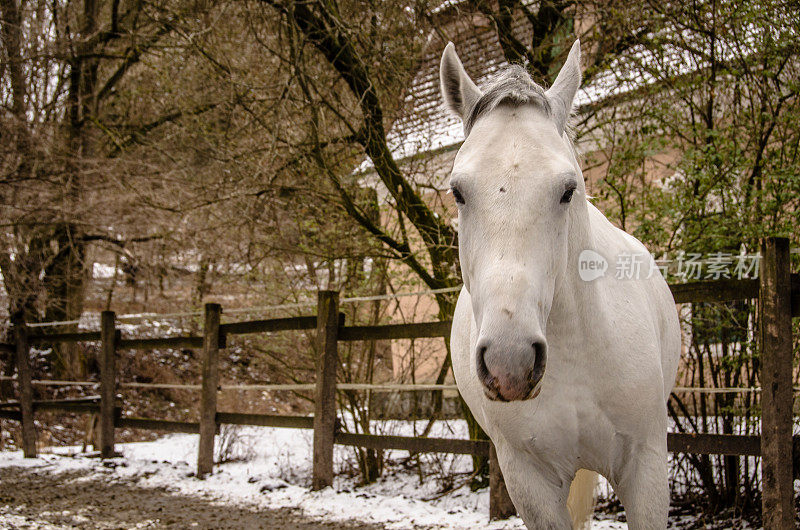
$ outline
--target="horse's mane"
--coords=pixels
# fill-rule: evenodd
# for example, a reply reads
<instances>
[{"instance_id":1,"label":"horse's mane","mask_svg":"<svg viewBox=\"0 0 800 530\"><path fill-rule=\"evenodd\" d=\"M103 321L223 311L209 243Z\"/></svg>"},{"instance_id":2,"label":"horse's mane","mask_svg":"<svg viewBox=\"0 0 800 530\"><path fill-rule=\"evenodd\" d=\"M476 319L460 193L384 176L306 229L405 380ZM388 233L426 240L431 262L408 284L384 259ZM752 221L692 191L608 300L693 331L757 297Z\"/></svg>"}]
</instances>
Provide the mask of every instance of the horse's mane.
<instances>
[{"instance_id":1,"label":"horse's mane","mask_svg":"<svg viewBox=\"0 0 800 530\"><path fill-rule=\"evenodd\" d=\"M545 90L541 86L534 82L528 73L521 65L510 65L503 69L499 75L487 86L482 95L468 113L464 122L465 132L467 136L478 118L494 109L501 104L508 104L514 106L519 106L531 104L536 106L551 116L551 105L545 94Z\"/></svg>"},{"instance_id":2,"label":"horse's mane","mask_svg":"<svg viewBox=\"0 0 800 530\"><path fill-rule=\"evenodd\" d=\"M468 136L471 129L477 120L483 115L495 109L498 105L506 104L516 107L527 105L533 105L544 111L548 116L552 116L552 110L550 102L545 93L545 89L534 81L524 67L517 65L509 65L502 70L488 85L479 99L469 111L464 122L465 136ZM577 160L579 156L574 144L573 132L568 119L565 137L569 148Z\"/></svg>"}]
</instances>

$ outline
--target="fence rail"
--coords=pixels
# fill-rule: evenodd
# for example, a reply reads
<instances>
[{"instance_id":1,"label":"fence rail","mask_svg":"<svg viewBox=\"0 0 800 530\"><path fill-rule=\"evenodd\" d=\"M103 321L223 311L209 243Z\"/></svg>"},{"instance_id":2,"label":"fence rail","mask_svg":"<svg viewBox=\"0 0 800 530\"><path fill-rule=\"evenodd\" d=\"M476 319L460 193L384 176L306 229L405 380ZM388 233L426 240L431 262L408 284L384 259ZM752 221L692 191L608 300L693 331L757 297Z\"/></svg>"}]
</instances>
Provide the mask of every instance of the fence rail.
<instances>
[{"instance_id":1,"label":"fence rail","mask_svg":"<svg viewBox=\"0 0 800 530\"><path fill-rule=\"evenodd\" d=\"M757 279L722 279L669 284L676 304L705 302L709 303L753 299L758 298L759 288ZM339 326L338 341L383 340L450 337L451 320L419 323L355 326ZM224 336L297 330L310 330L316 327L317 316L293 317L220 324L220 334ZM202 348L203 336L190 335L158 338L123 338L118 343L117 348L138 350L164 348ZM101 342L101 333L97 331L63 333L29 333L30 343ZM791 317L800 317L800 274L791 274ZM10 343L0 343L0 352L13 353L15 346Z\"/></svg>"},{"instance_id":2,"label":"fence rail","mask_svg":"<svg viewBox=\"0 0 800 530\"><path fill-rule=\"evenodd\" d=\"M380 450L403 450L412 453L443 453L460 454L489 457L489 441L476 440L367 434L343 432L337 429L334 439L337 444ZM675 453L686 453L715 455L761 456L761 438L755 435L696 434L688 433L668 433L668 451ZM302 429L313 429L314 416L299 416L217 412L214 420L218 426L223 424ZM121 409L116 408L115 428L145 429L168 432L198 434L199 422L177 421L136 417L120 417ZM55 401L34 401L33 409L37 412L88 413L100 413L99 401L87 402L59 400ZM20 412L12 407L18 403L10 402L0 408L0 418L20 421ZM800 436L796 434L793 438L794 453L800 451Z\"/></svg>"},{"instance_id":3,"label":"fence rail","mask_svg":"<svg viewBox=\"0 0 800 530\"><path fill-rule=\"evenodd\" d=\"M320 292L316 315L220 324L221 307L207 303L204 336L182 336L159 338L122 338L112 312L103 312L100 332L48 333L29 331L23 322L14 323L14 343L0 343L0 352L16 354L20 401L0 403L0 418L21 421L24 456L35 456L35 433L32 414L36 411L84 412L99 413L101 421L101 451L104 456L114 455L114 428L125 428L201 434L197 468L199 477L211 471L214 439L220 424L253 425L314 430L314 489L331 485L333 478L333 444L339 444L381 450L406 450L413 453L438 452L492 457L491 441L408 437L343 432L336 418L335 390L431 390L454 389L453 385L378 385L336 382L337 342L450 337L451 321L347 327L339 311L338 292ZM762 436L668 433L668 451L704 454L763 456L763 467L780 480L764 483L764 513L783 517L791 482L793 452L800 458L800 437L792 437L791 316L800 316L800 275L789 273L788 240L772 238L762 242L763 274L759 280L711 280L669 285L676 303L719 302L758 298L762 333L762 394ZM257 385L219 385L217 366L220 347L225 349L228 335L316 329L318 344L317 378L316 383ZM199 385L117 382L114 361L117 349L203 348L202 380ZM32 381L30 375L29 344L75 342L101 341L102 350L100 382ZM169 388L201 391L199 423L124 416L115 402L117 388ZM215 409L218 390L315 390L315 416L292 416L222 412ZM33 401L31 388L35 383L99 387L100 395L69 402L63 400ZM489 458L491 479L490 515L501 515L508 501L496 459ZM759 389L679 389L675 391L732 392L751 392ZM768 368L773 376L763 374Z\"/></svg>"},{"instance_id":4,"label":"fence rail","mask_svg":"<svg viewBox=\"0 0 800 530\"><path fill-rule=\"evenodd\" d=\"M336 383L336 390L383 392L440 391L459 391L456 384L395 383ZM217 385L220 391L305 391L315 390L315 383L266 383L256 384ZM672 389L673 394L736 394L759 393L763 390L759 387L687 387L677 386ZM168 383L120 382L115 386L122 388L177 390L196 391L202 388L201 384ZM31 385L38 386L95 387L101 385L100 381L38 380L32 380ZM17 378L10 376L0 376L0 381L18 382ZM800 386L794 386L793 393L800 393Z\"/></svg>"}]
</instances>

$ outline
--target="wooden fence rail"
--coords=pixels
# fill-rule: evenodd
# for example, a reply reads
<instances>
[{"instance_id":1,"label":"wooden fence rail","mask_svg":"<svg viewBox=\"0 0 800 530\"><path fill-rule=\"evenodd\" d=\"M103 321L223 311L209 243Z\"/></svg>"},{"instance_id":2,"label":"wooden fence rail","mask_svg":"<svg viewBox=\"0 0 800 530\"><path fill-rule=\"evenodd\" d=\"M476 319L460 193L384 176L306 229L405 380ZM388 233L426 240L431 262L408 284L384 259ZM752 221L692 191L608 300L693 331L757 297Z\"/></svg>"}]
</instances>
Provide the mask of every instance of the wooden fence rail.
<instances>
[{"instance_id":1,"label":"wooden fence rail","mask_svg":"<svg viewBox=\"0 0 800 530\"><path fill-rule=\"evenodd\" d=\"M336 387L359 389L370 385L337 384L338 342L450 337L450 321L366 326L346 326L338 310L339 296L336 292L320 291L316 315L220 324L222 309L218 304L206 304L203 336L183 336L160 338L122 338L116 329L114 312L102 312L100 332L51 333L29 332L24 323L14 322L14 344L0 343L0 353L16 357L19 401L0 403L0 417L21 422L24 456L36 456L33 416L35 411L88 412L100 413L101 456L114 456L114 431L117 427L200 434L197 475L201 477L212 471L214 438L221 424L251 425L308 429L314 429L313 489L320 489L333 484L333 445L338 444L381 450L406 450L412 453L437 452L473 455L492 459L492 447L489 441L377 435L343 432L336 418ZM800 315L800 275L790 274L788 239L772 238L762 241L762 272L759 279L703 281L669 285L676 303L717 302L759 298L762 400L761 436L668 433L668 448L670 452L762 456L762 497L765 528L789 528L793 524L792 489L792 454L800 462L800 436L792 437L792 358L791 317ZM220 389L218 369L219 348L225 348L228 335L316 329L319 357L316 362L316 384L302 386L315 389L315 416L287 416L217 411L217 393ZM201 385L187 385L201 390L198 423L123 416L115 401L117 389L136 385L116 381L115 355L118 349L203 348ZM33 401L29 344L101 341L100 399ZM510 504L498 465L490 465L490 512L493 517L508 516Z\"/></svg>"},{"instance_id":2,"label":"wooden fence rail","mask_svg":"<svg viewBox=\"0 0 800 530\"><path fill-rule=\"evenodd\" d=\"M670 288L676 303L722 302L758 298L758 280L745 279L741 280L726 279L670 284ZM339 341L380 340L449 337L452 321L439 321L420 323L361 326L342 326L339 330ZM224 336L255 333L315 329L317 316L296 317L220 324L220 334ZM118 348L139 350L163 348L202 348L204 337L190 335L160 338L124 338L119 341ZM101 341L101 332L46 333L38 332L29 334L28 338L31 344ZM800 317L800 274L791 274L791 317ZM12 343L0 343L0 352L14 354L16 346Z\"/></svg>"}]
</instances>

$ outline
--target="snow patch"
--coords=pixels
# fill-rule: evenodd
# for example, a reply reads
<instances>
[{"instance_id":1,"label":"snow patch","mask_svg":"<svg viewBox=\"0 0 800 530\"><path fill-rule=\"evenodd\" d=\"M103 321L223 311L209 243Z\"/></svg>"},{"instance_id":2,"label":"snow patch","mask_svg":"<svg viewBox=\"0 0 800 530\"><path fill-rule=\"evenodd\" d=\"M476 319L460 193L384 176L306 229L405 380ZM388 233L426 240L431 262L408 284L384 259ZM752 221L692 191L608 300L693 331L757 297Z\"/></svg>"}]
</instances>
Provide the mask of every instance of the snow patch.
<instances>
[{"instance_id":1,"label":"snow patch","mask_svg":"<svg viewBox=\"0 0 800 530\"><path fill-rule=\"evenodd\" d=\"M78 447L56 447L34 459L24 459L21 452L0 452L0 466L24 466L38 473L59 473L77 470L87 471L90 477L111 480L127 479L142 487L163 487L174 493L209 497L215 500L258 509L296 508L306 516L334 522L354 519L391 528L429 527L447 529L468 528L521 529L525 526L518 517L505 521L488 522L489 489L473 492L466 486L442 494L440 484L430 476L421 481L415 471L395 466L374 484L359 487L357 478L345 473L352 467L353 449L342 446L336 446L335 460L338 474L333 487L315 493L309 489L312 465L312 431L255 427L245 427L238 434L252 446L254 457L247 461L217 465L213 474L201 481L194 477L198 439L196 435L171 435L152 442L118 444L117 448L124 456L105 462L79 454ZM463 436L463 422L439 422L432 436ZM472 464L467 456L449 455L445 460L449 470L466 473ZM386 428L397 434L411 434L416 425L403 422L387 423ZM594 521L593 529L627 528L626 524L613 521ZM406 451L387 451L387 459L399 460L408 456ZM9 521L13 514L0 506L0 519Z\"/></svg>"}]
</instances>

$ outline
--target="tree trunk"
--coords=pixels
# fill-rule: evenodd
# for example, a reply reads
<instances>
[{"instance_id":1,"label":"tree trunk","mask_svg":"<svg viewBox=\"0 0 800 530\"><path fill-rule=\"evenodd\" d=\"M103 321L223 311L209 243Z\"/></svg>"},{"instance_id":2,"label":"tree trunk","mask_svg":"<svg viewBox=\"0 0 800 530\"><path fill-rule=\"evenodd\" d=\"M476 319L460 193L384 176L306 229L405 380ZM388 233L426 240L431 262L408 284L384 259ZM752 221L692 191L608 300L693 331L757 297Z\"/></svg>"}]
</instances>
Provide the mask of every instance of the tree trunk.
<instances>
[{"instance_id":1,"label":"tree trunk","mask_svg":"<svg viewBox=\"0 0 800 530\"><path fill-rule=\"evenodd\" d=\"M86 245L82 238L82 232L69 222L56 227L50 244L58 249L46 271L44 285L47 297L47 307L45 313L45 321L70 321L79 319L83 311L86 277L85 267ZM75 343L53 345L54 368L56 375L83 378L87 373L87 359L80 344ZM78 325L73 324L60 329L77 331Z\"/></svg>"}]
</instances>

